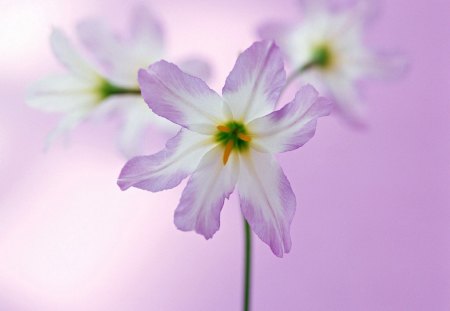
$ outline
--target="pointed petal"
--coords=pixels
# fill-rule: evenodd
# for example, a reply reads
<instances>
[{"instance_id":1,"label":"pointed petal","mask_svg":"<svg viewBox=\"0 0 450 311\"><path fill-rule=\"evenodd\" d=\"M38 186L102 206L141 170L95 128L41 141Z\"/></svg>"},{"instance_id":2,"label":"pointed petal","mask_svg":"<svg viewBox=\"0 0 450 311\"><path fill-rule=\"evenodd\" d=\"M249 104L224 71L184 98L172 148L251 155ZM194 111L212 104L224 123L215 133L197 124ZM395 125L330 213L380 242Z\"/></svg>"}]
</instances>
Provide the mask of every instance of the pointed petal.
<instances>
[{"instance_id":1,"label":"pointed petal","mask_svg":"<svg viewBox=\"0 0 450 311\"><path fill-rule=\"evenodd\" d=\"M52 112L56 112L69 111L89 106L93 106L101 100L100 95L95 92L95 86L91 82L80 79L72 75L59 75L57 76L51 76L38 81L32 85L30 87L27 91L26 101L29 106L43 111Z\"/></svg>"},{"instance_id":2,"label":"pointed petal","mask_svg":"<svg viewBox=\"0 0 450 311\"><path fill-rule=\"evenodd\" d=\"M229 106L235 119L250 120L265 115L273 110L280 95L281 90L285 83L286 76L283 65L282 55L278 47L272 41L263 41L255 43L241 54L238 58L234 67L227 79L222 92L225 101Z\"/></svg>"},{"instance_id":3,"label":"pointed petal","mask_svg":"<svg viewBox=\"0 0 450 311\"><path fill-rule=\"evenodd\" d=\"M206 154L203 158L192 176L183 192L180 202L175 212L174 222L178 229L185 231L189 231L193 230L202 235L207 239L211 238L219 228L220 224L220 213L224 203L224 199L229 197L235 186L239 172L239 159L236 154L232 154L225 166L222 161L223 147L218 146Z\"/></svg>"},{"instance_id":4,"label":"pointed petal","mask_svg":"<svg viewBox=\"0 0 450 311\"><path fill-rule=\"evenodd\" d=\"M242 213L250 225L252 229L262 241L269 245L271 249L276 256L282 257L284 253L288 253L291 247L290 226L295 212L296 202L295 196L287 179L282 170L275 159L272 155L255 151L251 151L251 153L241 157L241 169L238 184L238 188Z\"/></svg>"},{"instance_id":5,"label":"pointed petal","mask_svg":"<svg viewBox=\"0 0 450 311\"><path fill-rule=\"evenodd\" d=\"M168 119L173 122L190 129L195 130L202 125L209 125L213 128L223 120L223 107L222 100L219 95L212 90L200 79L189 75L183 72L175 65L165 61L161 61L152 65L146 70L139 70L139 82L143 98L152 110L157 114Z\"/></svg>"},{"instance_id":6,"label":"pointed petal","mask_svg":"<svg viewBox=\"0 0 450 311\"><path fill-rule=\"evenodd\" d=\"M259 118L249 123L248 128L252 134L252 143L260 150L272 153L276 153L290 151L299 148L314 136L317 120L320 117L328 115L332 108L331 101L319 96L317 91L312 86L308 85L301 88L297 93L294 100L281 109L261 118Z\"/></svg>"},{"instance_id":7,"label":"pointed petal","mask_svg":"<svg viewBox=\"0 0 450 311\"><path fill-rule=\"evenodd\" d=\"M90 64L86 62L82 56L76 50L62 31L58 29L54 29L50 37L50 41L52 49L57 59L70 71L75 75L79 77L86 80L95 82L100 78L99 76Z\"/></svg>"},{"instance_id":8,"label":"pointed petal","mask_svg":"<svg viewBox=\"0 0 450 311\"><path fill-rule=\"evenodd\" d=\"M184 129L181 129L178 134L168 141L165 149L153 155L136 157L128 161L122 170L119 177L118 182L119 187L123 190L133 187L154 192L172 188L176 186L194 170L200 161L201 157L213 146L210 142L210 138Z\"/></svg>"},{"instance_id":9,"label":"pointed petal","mask_svg":"<svg viewBox=\"0 0 450 311\"><path fill-rule=\"evenodd\" d=\"M116 36L106 26L103 22L95 19L85 19L77 25L77 33L80 40L86 49L92 53L95 58L105 69L109 73L117 71L117 67L123 62L123 50ZM137 73L135 73L136 77Z\"/></svg>"}]
</instances>

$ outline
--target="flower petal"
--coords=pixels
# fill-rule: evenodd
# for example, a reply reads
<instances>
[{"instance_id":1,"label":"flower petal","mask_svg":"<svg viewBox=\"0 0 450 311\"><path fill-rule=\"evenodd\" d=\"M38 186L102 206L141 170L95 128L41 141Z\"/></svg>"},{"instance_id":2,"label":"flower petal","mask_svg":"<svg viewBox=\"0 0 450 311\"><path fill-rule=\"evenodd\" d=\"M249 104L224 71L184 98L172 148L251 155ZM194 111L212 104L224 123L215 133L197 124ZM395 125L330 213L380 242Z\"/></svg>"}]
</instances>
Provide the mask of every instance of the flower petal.
<instances>
[{"instance_id":1,"label":"flower petal","mask_svg":"<svg viewBox=\"0 0 450 311\"><path fill-rule=\"evenodd\" d=\"M58 29L53 29L52 33L50 37L50 43L53 51L56 57L67 69L80 78L84 79L89 81L98 82L99 76L98 74L89 63L87 63L81 55L77 52L68 39L62 31Z\"/></svg>"},{"instance_id":2,"label":"flower petal","mask_svg":"<svg viewBox=\"0 0 450 311\"><path fill-rule=\"evenodd\" d=\"M238 184L238 188L242 213L250 225L252 229L262 241L269 245L271 249L276 256L282 257L284 253L288 253L291 247L290 226L295 212L296 202L295 196L292 190L289 182L272 154L262 153L253 150L248 154L241 157L241 169Z\"/></svg>"},{"instance_id":3,"label":"flower petal","mask_svg":"<svg viewBox=\"0 0 450 311\"><path fill-rule=\"evenodd\" d=\"M314 136L317 120L320 117L328 115L331 110L331 101L325 98L319 96L317 91L312 86L308 85L301 88L297 93L294 100L281 109L261 118L259 118L249 123L248 128L253 135L252 144L259 150L275 153L290 151L299 148Z\"/></svg>"},{"instance_id":4,"label":"flower petal","mask_svg":"<svg viewBox=\"0 0 450 311\"><path fill-rule=\"evenodd\" d=\"M340 113L343 118L357 126L361 126L363 125L362 121L365 114L366 108L365 102L362 100L355 83L352 79L345 78L345 76L336 74L332 75L327 75L323 77L330 96L335 104L336 112Z\"/></svg>"},{"instance_id":5,"label":"flower petal","mask_svg":"<svg viewBox=\"0 0 450 311\"><path fill-rule=\"evenodd\" d=\"M80 40L86 49L91 52L99 63L110 73L118 69L115 67L123 62L123 50L116 36L106 26L103 22L95 19L85 19L77 25L77 33Z\"/></svg>"},{"instance_id":6,"label":"flower petal","mask_svg":"<svg viewBox=\"0 0 450 311\"><path fill-rule=\"evenodd\" d=\"M27 92L26 102L30 107L49 112L58 112L69 111L89 106L93 106L101 100L100 95L95 92L95 86L91 82L80 79L72 75L59 75L57 76L51 76L38 81L31 86Z\"/></svg>"},{"instance_id":7,"label":"flower petal","mask_svg":"<svg viewBox=\"0 0 450 311\"><path fill-rule=\"evenodd\" d=\"M181 71L176 65L164 61L160 61L150 66L147 71L142 69L139 72L139 82L143 98L152 110L157 114L168 119L173 122L190 129L195 130L203 125L209 125L212 129L223 120L223 102L219 95L212 90L200 79L189 75Z\"/></svg>"},{"instance_id":8,"label":"flower petal","mask_svg":"<svg viewBox=\"0 0 450 311\"><path fill-rule=\"evenodd\" d=\"M211 70L211 66L205 61L201 59L195 58L189 58L182 60L180 63L180 69L186 73L193 76L198 77L204 81L207 81L211 79L212 74Z\"/></svg>"},{"instance_id":9,"label":"flower petal","mask_svg":"<svg viewBox=\"0 0 450 311\"><path fill-rule=\"evenodd\" d=\"M400 53L394 53L367 51L365 54L355 55L354 59L349 59L348 66L346 71L348 75L357 79L367 79L371 78L378 79L396 79L402 76L408 70L408 60Z\"/></svg>"},{"instance_id":10,"label":"flower petal","mask_svg":"<svg viewBox=\"0 0 450 311\"><path fill-rule=\"evenodd\" d=\"M278 47L272 41L262 41L255 43L241 54L238 58L234 67L227 79L222 92L225 101L229 106L235 119L250 120L265 115L273 110L280 95L281 90L285 83L286 76L283 65L283 60L282 55Z\"/></svg>"},{"instance_id":11,"label":"flower petal","mask_svg":"<svg viewBox=\"0 0 450 311\"><path fill-rule=\"evenodd\" d=\"M265 40L276 40L281 37L289 30L289 26L283 23L277 22L268 22L258 27L257 32L259 37Z\"/></svg>"},{"instance_id":12,"label":"flower petal","mask_svg":"<svg viewBox=\"0 0 450 311\"><path fill-rule=\"evenodd\" d=\"M367 0L359 0L355 1L338 1L332 5L329 9L330 13L335 15L339 14L343 15L345 19L349 20L348 24L349 23L358 24L363 27L366 26L370 26L379 16L382 10L381 3L377 1Z\"/></svg>"},{"instance_id":13,"label":"flower petal","mask_svg":"<svg viewBox=\"0 0 450 311\"><path fill-rule=\"evenodd\" d=\"M59 122L57 126L49 133L45 141L44 147L47 151L50 147L56 140L62 136L65 136L72 130L81 123L87 119L94 108L92 107L82 107L70 112L63 117Z\"/></svg>"},{"instance_id":14,"label":"flower petal","mask_svg":"<svg viewBox=\"0 0 450 311\"><path fill-rule=\"evenodd\" d=\"M131 37L128 38L120 37L112 32L105 24L98 20L92 19L88 19L80 23L77 28L79 37L87 49L93 53L96 58L103 66L109 79L118 85L131 88L137 88L137 73L139 69L145 67L161 58L163 49L162 44L162 33L159 24L151 15L145 6L139 5L133 9L130 24L131 27L130 31Z\"/></svg>"},{"instance_id":15,"label":"flower petal","mask_svg":"<svg viewBox=\"0 0 450 311\"><path fill-rule=\"evenodd\" d=\"M178 132L178 134L168 141L165 149L153 155L136 157L128 161L122 170L119 177L118 182L119 187L123 190L134 187L154 192L172 188L176 186L194 170L200 161L201 157L213 146L210 143L210 137L183 129Z\"/></svg>"},{"instance_id":16,"label":"flower petal","mask_svg":"<svg viewBox=\"0 0 450 311\"><path fill-rule=\"evenodd\" d=\"M148 8L142 4L140 5L136 5L133 9L130 20L130 32L133 45L143 52L146 51L152 54L147 54L147 59L152 55L157 55L161 56L163 53L163 32L161 24ZM153 61L147 63L147 65L153 62Z\"/></svg>"},{"instance_id":17,"label":"flower petal","mask_svg":"<svg viewBox=\"0 0 450 311\"><path fill-rule=\"evenodd\" d=\"M180 202L175 212L175 216L174 220L177 228L183 231L189 231L193 230L202 235L207 239L211 238L220 226L220 213L224 203L224 199L229 197L235 186L239 173L239 159L235 152L231 155L226 165L222 163L223 147L218 145L204 156L195 172L191 177L186 187L183 192Z\"/></svg>"},{"instance_id":18,"label":"flower petal","mask_svg":"<svg viewBox=\"0 0 450 311\"><path fill-rule=\"evenodd\" d=\"M134 98L130 96L129 98L125 98L121 100L121 104L118 109L123 117L123 123L119 137L119 148L124 155L129 158L138 154L141 146L142 146L145 130L151 127L156 130L160 130L160 132L171 133L175 133L179 130L179 126L169 121L154 114L140 97L136 96Z\"/></svg>"},{"instance_id":19,"label":"flower petal","mask_svg":"<svg viewBox=\"0 0 450 311\"><path fill-rule=\"evenodd\" d=\"M299 5L301 6L303 10L306 14L310 12L311 10L315 10L322 9L322 10L327 8L327 3L331 2L328 0L298 0Z\"/></svg>"}]
</instances>

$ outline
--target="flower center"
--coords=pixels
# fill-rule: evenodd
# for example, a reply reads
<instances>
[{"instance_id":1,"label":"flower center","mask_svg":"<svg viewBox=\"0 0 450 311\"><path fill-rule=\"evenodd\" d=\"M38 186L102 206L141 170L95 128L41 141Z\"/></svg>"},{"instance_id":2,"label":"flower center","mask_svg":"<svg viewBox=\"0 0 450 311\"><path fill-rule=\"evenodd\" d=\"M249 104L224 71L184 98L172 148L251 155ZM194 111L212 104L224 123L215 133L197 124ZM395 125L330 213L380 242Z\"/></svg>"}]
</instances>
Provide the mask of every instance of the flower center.
<instances>
[{"instance_id":1,"label":"flower center","mask_svg":"<svg viewBox=\"0 0 450 311\"><path fill-rule=\"evenodd\" d=\"M245 125L240 122L232 121L227 122L227 123L217 126L217 132L215 136L216 141L221 144L224 148L223 162L225 166L228 161L230 155L233 150L240 152L243 152L249 149L249 144L251 141L251 137L246 130Z\"/></svg>"},{"instance_id":2,"label":"flower center","mask_svg":"<svg viewBox=\"0 0 450 311\"><path fill-rule=\"evenodd\" d=\"M329 69L333 66L335 59L333 51L329 44L323 43L324 44L317 45L312 51L312 59L310 63L322 69Z\"/></svg>"}]
</instances>

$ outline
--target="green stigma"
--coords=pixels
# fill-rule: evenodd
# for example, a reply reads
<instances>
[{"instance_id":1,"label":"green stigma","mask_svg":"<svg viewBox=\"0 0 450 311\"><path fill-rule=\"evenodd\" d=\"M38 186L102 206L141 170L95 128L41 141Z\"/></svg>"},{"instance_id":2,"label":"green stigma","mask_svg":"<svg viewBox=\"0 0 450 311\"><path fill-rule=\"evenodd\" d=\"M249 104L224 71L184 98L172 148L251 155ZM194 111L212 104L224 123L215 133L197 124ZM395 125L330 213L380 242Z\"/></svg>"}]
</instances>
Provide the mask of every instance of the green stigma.
<instances>
[{"instance_id":1,"label":"green stigma","mask_svg":"<svg viewBox=\"0 0 450 311\"><path fill-rule=\"evenodd\" d=\"M321 44L314 48L312 54L312 59L311 63L315 64L314 65L323 69L328 69L332 66L334 61L333 52L329 45L325 44Z\"/></svg>"},{"instance_id":2,"label":"green stigma","mask_svg":"<svg viewBox=\"0 0 450 311\"><path fill-rule=\"evenodd\" d=\"M101 99L104 99L111 96L116 95L126 95L124 94L133 95L139 95L141 94L140 89L136 88L137 89L122 87L118 86L105 79L101 82L101 83L98 89L100 94Z\"/></svg>"},{"instance_id":3,"label":"green stigma","mask_svg":"<svg viewBox=\"0 0 450 311\"><path fill-rule=\"evenodd\" d=\"M234 121L230 121L222 125L217 126L218 131L215 135L215 140L225 147L229 146L234 150L240 151L240 152L248 150L251 139L246 129L245 125L240 122Z\"/></svg>"},{"instance_id":4,"label":"green stigma","mask_svg":"<svg viewBox=\"0 0 450 311\"><path fill-rule=\"evenodd\" d=\"M298 69L297 74L299 74L313 68L318 68L324 70L330 69L334 65L335 57L332 50L330 46L326 44L322 44L316 46L312 51L311 57L310 61L305 64Z\"/></svg>"},{"instance_id":5,"label":"green stigma","mask_svg":"<svg viewBox=\"0 0 450 311\"><path fill-rule=\"evenodd\" d=\"M252 140L250 134L249 136L245 127L242 123L234 121L230 121L225 124L216 126L218 131L215 136L216 141L220 143L224 148L223 160L223 164L226 165L233 150L240 152L248 150L249 144Z\"/></svg>"}]
</instances>

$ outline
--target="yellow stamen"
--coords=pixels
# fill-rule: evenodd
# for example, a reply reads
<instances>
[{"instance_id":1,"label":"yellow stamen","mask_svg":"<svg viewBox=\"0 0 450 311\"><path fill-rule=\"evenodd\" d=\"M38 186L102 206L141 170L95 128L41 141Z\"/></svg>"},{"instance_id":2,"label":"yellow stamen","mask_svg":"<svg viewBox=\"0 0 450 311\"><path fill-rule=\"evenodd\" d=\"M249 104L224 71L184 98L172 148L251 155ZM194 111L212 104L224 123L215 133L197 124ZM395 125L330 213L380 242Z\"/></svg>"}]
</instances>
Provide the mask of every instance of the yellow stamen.
<instances>
[{"instance_id":1,"label":"yellow stamen","mask_svg":"<svg viewBox=\"0 0 450 311\"><path fill-rule=\"evenodd\" d=\"M246 142L250 142L251 141L251 137L248 135L241 133L240 133L236 136L238 136L238 138Z\"/></svg>"},{"instance_id":2,"label":"yellow stamen","mask_svg":"<svg viewBox=\"0 0 450 311\"><path fill-rule=\"evenodd\" d=\"M217 125L217 129L222 132L229 133L231 131L229 127L223 125L219 125L218 127Z\"/></svg>"},{"instance_id":3,"label":"yellow stamen","mask_svg":"<svg viewBox=\"0 0 450 311\"><path fill-rule=\"evenodd\" d=\"M228 161L230 155L234 145L234 141L233 140L229 140L225 147L223 158L223 164L226 165Z\"/></svg>"}]
</instances>

